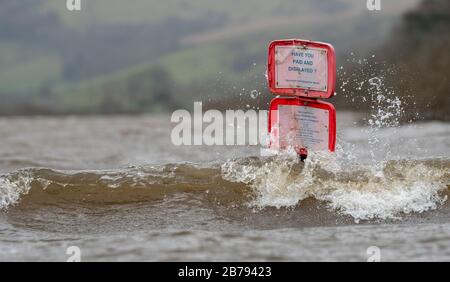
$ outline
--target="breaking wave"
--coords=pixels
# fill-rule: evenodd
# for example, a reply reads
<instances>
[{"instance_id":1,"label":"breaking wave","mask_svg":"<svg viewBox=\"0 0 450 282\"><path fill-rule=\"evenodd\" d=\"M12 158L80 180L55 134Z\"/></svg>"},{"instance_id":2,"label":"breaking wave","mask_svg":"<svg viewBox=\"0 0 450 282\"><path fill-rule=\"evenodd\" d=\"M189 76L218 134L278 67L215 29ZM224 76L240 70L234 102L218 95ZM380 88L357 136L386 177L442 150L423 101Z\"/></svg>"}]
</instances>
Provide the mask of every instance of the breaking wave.
<instances>
[{"instance_id":1,"label":"breaking wave","mask_svg":"<svg viewBox=\"0 0 450 282\"><path fill-rule=\"evenodd\" d=\"M0 208L5 210L12 206L21 205L76 202L92 204L123 204L137 202L151 202L181 193L192 196L199 196L210 205L227 205L232 208L239 205L256 211L270 207L294 209L302 206L309 197L325 204L328 209L344 215L349 215L356 221L378 219L394 219L406 214L423 212L436 209L447 200L450 177L449 169L450 161L445 159L406 161L391 161L386 163L381 171L375 171L369 167L343 167L329 156L317 154L312 156L304 163L287 154L268 157L253 157L230 160L220 164L197 165L188 163L155 166L137 167L114 171L58 171L47 169L25 169L0 176Z\"/></svg>"},{"instance_id":2,"label":"breaking wave","mask_svg":"<svg viewBox=\"0 0 450 282\"><path fill-rule=\"evenodd\" d=\"M297 209L312 203L321 209L324 203L326 209L339 214L350 216L355 220L397 219L407 214L424 212L437 209L447 201L450 179L450 161L447 157L424 160L405 159L405 154L396 156L388 139L403 140L397 136L384 136L388 127L392 135L396 133L402 116L404 103L384 83L384 77L371 77L367 82L369 95L359 97L371 105L365 133L367 144L362 148L370 153L370 162L362 162L358 156L353 154L353 145L342 141L334 154L312 151L304 163L299 160L293 150L274 154L265 149L264 157L251 157L234 159L221 163L196 164L188 163L133 167L121 170L103 171L61 171L34 168L21 170L0 176L0 208L5 210L13 206L62 203L107 204L120 204L157 201L181 193L211 206L224 205L230 208L242 207L256 211L269 208Z\"/></svg>"},{"instance_id":3,"label":"breaking wave","mask_svg":"<svg viewBox=\"0 0 450 282\"><path fill-rule=\"evenodd\" d=\"M306 161L304 166L299 172L299 160L290 158L278 159L260 166L239 162L229 162L223 165L225 179L249 184L252 188L255 198L248 204L253 207L262 208L269 206L280 208L300 205L304 199L311 198L325 202L328 208L343 214L352 216L357 222L361 220L399 218L400 214L418 213L438 208L447 200L448 188L450 177L448 161L439 160L419 161L391 161L386 163L381 171L375 171L370 167L342 167L328 157L317 155Z\"/></svg>"}]
</instances>

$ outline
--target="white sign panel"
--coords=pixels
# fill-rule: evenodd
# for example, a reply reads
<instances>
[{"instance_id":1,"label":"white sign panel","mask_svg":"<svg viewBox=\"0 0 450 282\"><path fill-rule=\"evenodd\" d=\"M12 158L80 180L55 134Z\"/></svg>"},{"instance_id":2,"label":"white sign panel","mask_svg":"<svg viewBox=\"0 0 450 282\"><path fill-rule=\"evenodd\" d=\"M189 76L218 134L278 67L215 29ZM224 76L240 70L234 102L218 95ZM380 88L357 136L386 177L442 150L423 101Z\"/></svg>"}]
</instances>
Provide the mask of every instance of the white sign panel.
<instances>
[{"instance_id":1,"label":"white sign panel","mask_svg":"<svg viewBox=\"0 0 450 282\"><path fill-rule=\"evenodd\" d=\"M275 46L275 88L300 88L327 92L328 75L327 49L314 48L299 46Z\"/></svg>"},{"instance_id":2,"label":"white sign panel","mask_svg":"<svg viewBox=\"0 0 450 282\"><path fill-rule=\"evenodd\" d=\"M317 150L328 150L329 142L329 111L327 110L304 106L280 105L278 108L279 145L282 147L294 146L299 146L302 148Z\"/></svg>"}]
</instances>

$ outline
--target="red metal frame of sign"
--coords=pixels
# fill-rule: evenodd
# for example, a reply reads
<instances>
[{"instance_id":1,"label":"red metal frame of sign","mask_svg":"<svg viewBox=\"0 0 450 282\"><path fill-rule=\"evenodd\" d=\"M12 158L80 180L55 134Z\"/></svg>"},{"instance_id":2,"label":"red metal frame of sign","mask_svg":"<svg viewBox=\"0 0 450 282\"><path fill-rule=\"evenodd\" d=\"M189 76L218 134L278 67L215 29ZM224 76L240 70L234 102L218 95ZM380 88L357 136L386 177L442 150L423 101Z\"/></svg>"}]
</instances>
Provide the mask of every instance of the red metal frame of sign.
<instances>
[{"instance_id":1,"label":"red metal frame of sign","mask_svg":"<svg viewBox=\"0 0 450 282\"><path fill-rule=\"evenodd\" d=\"M335 92L336 78L336 58L333 46L327 43L317 42L306 40L291 39L289 40L277 40L270 43L268 54L268 78L269 88L272 93L276 95L285 95L302 97L313 98L329 98L333 96ZM298 87L281 88L276 86L277 81L276 72L276 48L279 46L290 46L314 49L321 49L327 52L327 65L326 69L327 73L327 78L326 89L320 90L308 87L296 86Z\"/></svg>"},{"instance_id":2,"label":"red metal frame of sign","mask_svg":"<svg viewBox=\"0 0 450 282\"><path fill-rule=\"evenodd\" d=\"M278 121L278 110L279 106L302 106L325 110L328 111L329 120L328 127L328 147L329 151L333 152L335 151L336 137L336 111L333 105L329 103L313 99L301 98L293 97L283 98L279 97L275 98L271 101L268 120L268 131L272 138L279 138L279 136L272 136L272 129L277 125ZM271 142L270 146L271 148L273 144Z\"/></svg>"}]
</instances>

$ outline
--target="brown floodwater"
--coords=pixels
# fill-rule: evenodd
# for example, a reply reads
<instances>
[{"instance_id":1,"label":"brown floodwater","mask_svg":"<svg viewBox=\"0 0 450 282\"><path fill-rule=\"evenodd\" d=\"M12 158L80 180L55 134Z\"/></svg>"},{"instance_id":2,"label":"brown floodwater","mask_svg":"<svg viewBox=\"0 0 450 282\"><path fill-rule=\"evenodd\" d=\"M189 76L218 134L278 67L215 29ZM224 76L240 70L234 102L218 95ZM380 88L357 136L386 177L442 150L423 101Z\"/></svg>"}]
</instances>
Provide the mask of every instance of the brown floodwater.
<instances>
[{"instance_id":1,"label":"brown floodwater","mask_svg":"<svg viewBox=\"0 0 450 282\"><path fill-rule=\"evenodd\" d=\"M66 252L69 246L80 247L82 261L226 260L365 261L369 258L367 251L370 246L377 246L381 252L381 260L432 261L450 261L450 205L448 201L450 178L450 123L426 122L374 129L364 125L359 114L338 113L338 148L335 154L311 154L304 164L291 154L271 155L257 146L173 146L170 139L172 125L168 116L55 117L0 118L0 261L66 261L69 257Z\"/></svg>"}]
</instances>

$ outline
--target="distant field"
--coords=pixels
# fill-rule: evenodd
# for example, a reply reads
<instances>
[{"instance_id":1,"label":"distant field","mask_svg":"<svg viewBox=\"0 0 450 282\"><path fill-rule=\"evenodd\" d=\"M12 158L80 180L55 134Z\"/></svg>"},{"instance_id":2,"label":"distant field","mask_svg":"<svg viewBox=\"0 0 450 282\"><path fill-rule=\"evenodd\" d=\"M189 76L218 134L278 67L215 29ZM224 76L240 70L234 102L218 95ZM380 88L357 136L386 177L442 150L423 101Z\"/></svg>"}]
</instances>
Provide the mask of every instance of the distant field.
<instances>
[{"instance_id":1,"label":"distant field","mask_svg":"<svg viewBox=\"0 0 450 282\"><path fill-rule=\"evenodd\" d=\"M0 92L27 92L32 91L46 83L53 81L57 81L60 77L61 71L61 61L58 55L47 52L41 52L35 55L27 55L27 53L22 46L12 43L0 42Z\"/></svg>"},{"instance_id":2,"label":"distant field","mask_svg":"<svg viewBox=\"0 0 450 282\"><path fill-rule=\"evenodd\" d=\"M297 0L287 0L283 1L277 0L230 0L222 1L200 0L191 1L183 0L167 0L163 1L153 0L131 0L127 1L119 0L86 0L82 2L83 6L83 12L75 15L66 11L62 1L47 0L46 9L58 11L66 22L75 27L86 27L92 24L105 23L123 24L138 23L154 23L169 18L177 18L192 19L223 14L227 16L229 25L238 25L260 19L275 18L280 17L280 15L290 15L295 16L296 12L305 11L310 11L314 6L314 0L299 1ZM349 1L332 1L336 3L344 3Z\"/></svg>"},{"instance_id":3,"label":"distant field","mask_svg":"<svg viewBox=\"0 0 450 282\"><path fill-rule=\"evenodd\" d=\"M379 14L367 11L365 1L337 0L324 2L312 0L244 0L213 1L209 0L169 0L165 1L147 0L82 0L82 12L70 12L66 10L64 1L40 0L42 4L36 12L29 11L33 16L52 11L63 24L54 30L55 36L44 28L37 32L43 32L47 37L8 42L0 39L0 96L14 97L15 92L35 98L37 104L46 104L46 99L51 99L48 107L54 107L56 112L101 112L103 107L108 111L118 107L127 112L138 106L131 101L151 97L143 103L156 104L152 98L166 91L172 96L163 103L174 105L185 104L196 97L204 97L205 93L220 97L237 95L244 89L259 89L264 76L267 44L273 39L299 37L331 42L336 45L340 59L355 49L370 52L388 32L399 18L400 13L414 6L419 0L383 1L383 11ZM180 19L186 20L186 32L174 35L178 27L171 26L172 21L180 23ZM60 22L47 16L30 22L44 24L49 21ZM167 84L159 91L160 81L148 76L156 76ZM214 25L207 25L214 18L221 19ZM79 40L63 37L66 32ZM114 61L124 66L117 70ZM162 103L154 108L165 108ZM145 33L158 28L162 30Z\"/></svg>"}]
</instances>

